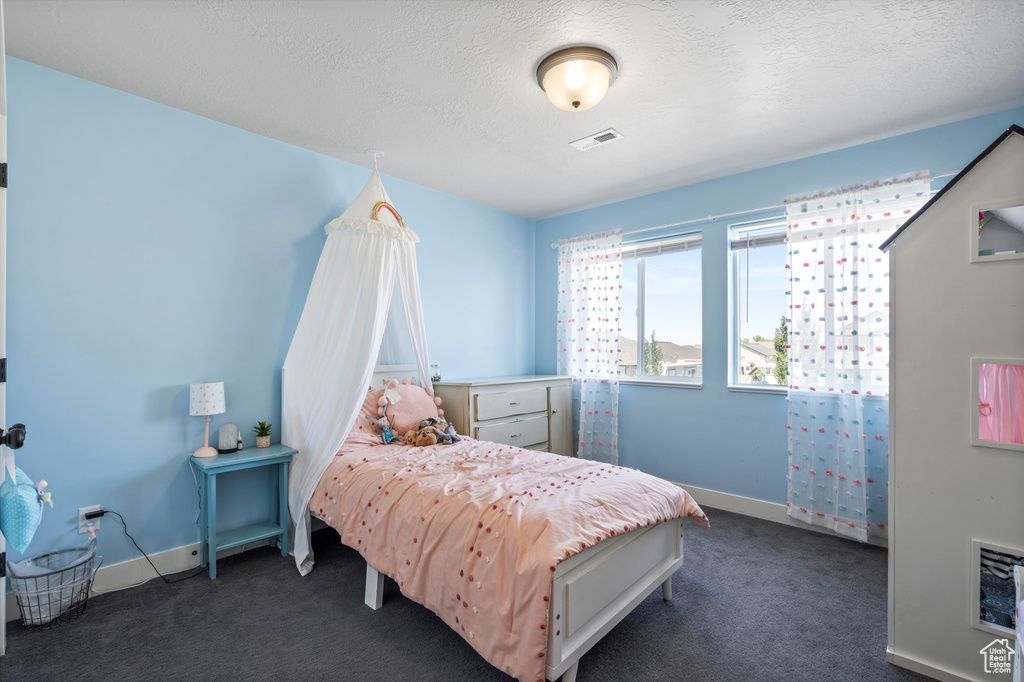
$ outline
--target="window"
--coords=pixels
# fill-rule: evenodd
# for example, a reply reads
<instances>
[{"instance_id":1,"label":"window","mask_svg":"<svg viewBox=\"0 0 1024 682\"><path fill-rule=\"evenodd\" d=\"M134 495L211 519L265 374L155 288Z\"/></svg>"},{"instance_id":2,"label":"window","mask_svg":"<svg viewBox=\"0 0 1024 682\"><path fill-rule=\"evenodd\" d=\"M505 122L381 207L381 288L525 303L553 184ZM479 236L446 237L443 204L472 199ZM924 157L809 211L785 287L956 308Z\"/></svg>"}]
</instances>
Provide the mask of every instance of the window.
<instances>
[{"instance_id":1,"label":"window","mask_svg":"<svg viewBox=\"0 0 1024 682\"><path fill-rule=\"evenodd\" d=\"M786 352L787 334L786 316L788 291L786 225L784 217L731 225L729 231L730 253L730 296L732 311L730 362L730 385L746 387L786 387L787 356Z\"/></svg>"},{"instance_id":2,"label":"window","mask_svg":"<svg viewBox=\"0 0 1024 682\"><path fill-rule=\"evenodd\" d=\"M623 273L619 374L624 377L700 385L702 378L702 302L701 232L695 232L671 237L622 244Z\"/></svg>"}]
</instances>

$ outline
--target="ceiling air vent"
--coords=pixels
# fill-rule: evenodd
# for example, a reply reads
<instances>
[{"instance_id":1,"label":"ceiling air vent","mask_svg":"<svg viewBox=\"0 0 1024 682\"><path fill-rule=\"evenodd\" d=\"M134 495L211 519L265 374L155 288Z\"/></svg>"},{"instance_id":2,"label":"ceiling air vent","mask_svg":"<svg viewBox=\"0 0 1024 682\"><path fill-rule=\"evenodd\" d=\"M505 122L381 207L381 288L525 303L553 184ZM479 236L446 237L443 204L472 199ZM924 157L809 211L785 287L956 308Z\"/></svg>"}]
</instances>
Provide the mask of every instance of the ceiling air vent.
<instances>
[{"instance_id":1,"label":"ceiling air vent","mask_svg":"<svg viewBox=\"0 0 1024 682\"><path fill-rule=\"evenodd\" d=\"M570 143L570 146L580 151L584 151L609 142L623 138L623 135L614 129L609 129L602 131Z\"/></svg>"}]
</instances>

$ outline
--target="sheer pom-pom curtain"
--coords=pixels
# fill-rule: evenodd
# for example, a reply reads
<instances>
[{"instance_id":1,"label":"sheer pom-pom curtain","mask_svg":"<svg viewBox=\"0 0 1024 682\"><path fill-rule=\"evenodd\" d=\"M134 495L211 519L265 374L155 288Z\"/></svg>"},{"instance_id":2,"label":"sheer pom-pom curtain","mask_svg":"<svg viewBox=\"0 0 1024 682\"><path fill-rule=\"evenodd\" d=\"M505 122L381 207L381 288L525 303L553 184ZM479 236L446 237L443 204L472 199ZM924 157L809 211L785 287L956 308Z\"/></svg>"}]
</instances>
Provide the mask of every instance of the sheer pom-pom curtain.
<instances>
[{"instance_id":1,"label":"sheer pom-pom curtain","mask_svg":"<svg viewBox=\"0 0 1024 682\"><path fill-rule=\"evenodd\" d=\"M789 293L789 390L788 394L789 464L789 515L811 524L825 526L842 535L866 542L869 535L887 535L889 344L889 257L877 247L929 199L930 178L925 171L884 180L787 198Z\"/></svg>"},{"instance_id":2,"label":"sheer pom-pom curtain","mask_svg":"<svg viewBox=\"0 0 1024 682\"><path fill-rule=\"evenodd\" d=\"M621 295L621 231L614 231L558 242L557 356L558 375L570 375L573 379L575 441L578 457L616 464L618 460L617 441L618 413L618 365Z\"/></svg>"}]
</instances>

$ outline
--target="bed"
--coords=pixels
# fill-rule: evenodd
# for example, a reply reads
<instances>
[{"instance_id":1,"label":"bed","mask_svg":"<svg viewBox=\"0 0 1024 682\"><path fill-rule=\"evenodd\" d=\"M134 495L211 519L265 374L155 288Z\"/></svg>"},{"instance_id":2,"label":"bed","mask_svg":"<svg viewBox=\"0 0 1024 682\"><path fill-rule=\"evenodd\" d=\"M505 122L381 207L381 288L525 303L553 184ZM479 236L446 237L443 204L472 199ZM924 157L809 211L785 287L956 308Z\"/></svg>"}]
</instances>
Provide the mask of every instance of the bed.
<instances>
[{"instance_id":1,"label":"bed","mask_svg":"<svg viewBox=\"0 0 1024 682\"><path fill-rule=\"evenodd\" d=\"M666 481L626 468L465 438L455 444L424 447L378 444L375 429L364 418L329 465L310 501L309 512L338 531L343 543L356 549L367 561L366 604L376 610L382 606L383 574L395 579L404 595L430 608L492 664L520 680L575 680L580 657L660 585L664 599L671 599L671 575L682 563L682 522L687 517L707 528L707 517L686 492ZM376 396L368 394L364 413L376 405Z\"/></svg>"},{"instance_id":2,"label":"bed","mask_svg":"<svg viewBox=\"0 0 1024 682\"><path fill-rule=\"evenodd\" d=\"M381 607L382 574L394 578L405 595L431 609L491 663L521 680L574 680L580 657L660 584L666 598L671 596L670 576L682 563L682 518L689 516L705 527L708 520L687 493L669 483L628 469L479 441L416 448L381 444L379 426L367 427L384 405L371 390L360 405L361 392L353 387L378 386L382 371L400 377L382 363L414 361L411 372L423 386L390 401L402 435L428 418L440 416L431 389L429 357L416 262L417 235L403 223L375 171L345 212L325 227L327 237L282 369L281 441L298 450L289 467L290 551L302 576L314 568L310 542L311 512L323 519L367 560L367 603L374 609Z\"/></svg>"}]
</instances>

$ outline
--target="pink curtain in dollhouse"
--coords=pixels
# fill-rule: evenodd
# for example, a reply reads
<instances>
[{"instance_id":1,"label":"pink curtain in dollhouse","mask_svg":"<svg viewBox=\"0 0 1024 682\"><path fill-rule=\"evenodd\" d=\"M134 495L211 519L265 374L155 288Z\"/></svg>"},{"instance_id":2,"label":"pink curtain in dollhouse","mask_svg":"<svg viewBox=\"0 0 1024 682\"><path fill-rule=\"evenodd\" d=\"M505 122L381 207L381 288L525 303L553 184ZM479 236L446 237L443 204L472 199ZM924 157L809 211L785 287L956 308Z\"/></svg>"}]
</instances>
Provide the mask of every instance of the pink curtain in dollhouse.
<instances>
[{"instance_id":1,"label":"pink curtain in dollhouse","mask_svg":"<svg viewBox=\"0 0 1024 682\"><path fill-rule=\"evenodd\" d=\"M979 419L979 440L1009 443L1024 444L1024 365L998 364L982 363L979 367Z\"/></svg>"}]
</instances>

